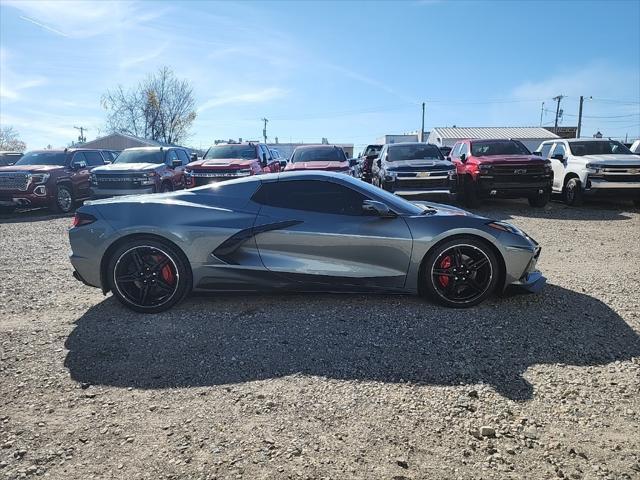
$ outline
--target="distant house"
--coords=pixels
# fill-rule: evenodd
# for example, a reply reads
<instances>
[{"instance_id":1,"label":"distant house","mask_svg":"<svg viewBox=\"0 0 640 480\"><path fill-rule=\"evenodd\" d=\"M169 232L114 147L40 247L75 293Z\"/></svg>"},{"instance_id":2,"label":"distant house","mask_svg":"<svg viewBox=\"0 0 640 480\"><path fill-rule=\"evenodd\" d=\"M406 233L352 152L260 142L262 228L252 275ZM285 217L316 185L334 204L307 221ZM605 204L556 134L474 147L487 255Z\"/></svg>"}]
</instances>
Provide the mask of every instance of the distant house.
<instances>
[{"instance_id":1,"label":"distant house","mask_svg":"<svg viewBox=\"0 0 640 480\"><path fill-rule=\"evenodd\" d=\"M512 139L521 141L529 150L533 151L539 146L542 141L560 138L559 136L542 127L438 127L431 130L427 142L442 146L452 147L457 141L467 139Z\"/></svg>"},{"instance_id":2,"label":"distant house","mask_svg":"<svg viewBox=\"0 0 640 480\"><path fill-rule=\"evenodd\" d=\"M127 148L157 146L172 146L155 140L146 139L122 133L113 133L81 144L74 145L83 148L94 148L121 151Z\"/></svg>"}]
</instances>

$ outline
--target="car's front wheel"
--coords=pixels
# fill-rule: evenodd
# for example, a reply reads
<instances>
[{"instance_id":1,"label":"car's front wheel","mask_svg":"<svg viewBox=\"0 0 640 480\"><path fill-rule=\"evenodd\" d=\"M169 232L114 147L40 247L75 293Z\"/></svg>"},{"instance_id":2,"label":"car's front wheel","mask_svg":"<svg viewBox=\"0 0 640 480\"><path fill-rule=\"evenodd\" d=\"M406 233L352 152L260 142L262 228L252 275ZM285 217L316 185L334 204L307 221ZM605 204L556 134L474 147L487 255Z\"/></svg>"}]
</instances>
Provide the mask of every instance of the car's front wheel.
<instances>
[{"instance_id":1,"label":"car's front wheel","mask_svg":"<svg viewBox=\"0 0 640 480\"><path fill-rule=\"evenodd\" d=\"M192 283L191 272L186 259L183 254L170 244L153 239L139 238L125 243L116 250L111 257L107 268L108 277L111 289L114 295L122 304L135 311L145 313L156 313L169 309L184 299L191 290Z\"/></svg>"},{"instance_id":2,"label":"car's front wheel","mask_svg":"<svg viewBox=\"0 0 640 480\"><path fill-rule=\"evenodd\" d=\"M564 192L565 201L567 205L574 206L579 206L583 204L583 195L582 184L578 178L572 178L567 181Z\"/></svg>"},{"instance_id":3,"label":"car's front wheel","mask_svg":"<svg viewBox=\"0 0 640 480\"><path fill-rule=\"evenodd\" d=\"M437 246L429 253L423 265L422 274L422 280L426 293L437 302L449 307L460 308L469 307L479 304L495 292L500 276L498 259L492 249L483 242L471 237L458 237Z\"/></svg>"},{"instance_id":4,"label":"car's front wheel","mask_svg":"<svg viewBox=\"0 0 640 480\"><path fill-rule=\"evenodd\" d=\"M550 190L547 190L542 193L528 198L529 205L532 207L541 208L547 205L550 199L551 194Z\"/></svg>"},{"instance_id":5,"label":"car's front wheel","mask_svg":"<svg viewBox=\"0 0 640 480\"><path fill-rule=\"evenodd\" d=\"M56 190L55 197L52 204L50 209L55 213L68 213L73 210L74 204L74 199L72 190L69 185L58 185Z\"/></svg>"}]
</instances>

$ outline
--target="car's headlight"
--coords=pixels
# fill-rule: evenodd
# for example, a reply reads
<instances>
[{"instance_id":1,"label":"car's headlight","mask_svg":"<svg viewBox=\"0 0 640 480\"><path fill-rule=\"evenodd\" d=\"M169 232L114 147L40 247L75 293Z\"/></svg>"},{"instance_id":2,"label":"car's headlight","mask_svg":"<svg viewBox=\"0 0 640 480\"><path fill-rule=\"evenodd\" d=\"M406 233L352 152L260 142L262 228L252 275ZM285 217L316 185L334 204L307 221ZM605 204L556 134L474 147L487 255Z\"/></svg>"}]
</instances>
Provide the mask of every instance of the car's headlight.
<instances>
[{"instance_id":1,"label":"car's headlight","mask_svg":"<svg viewBox=\"0 0 640 480\"><path fill-rule=\"evenodd\" d=\"M190 178L192 175L192 171L190 169L186 169L185 168L184 173L185 176Z\"/></svg>"},{"instance_id":2,"label":"car's headlight","mask_svg":"<svg viewBox=\"0 0 640 480\"><path fill-rule=\"evenodd\" d=\"M481 165L480 167L479 165L479 170L480 174L489 174L491 170L490 166L486 165Z\"/></svg>"},{"instance_id":3,"label":"car's headlight","mask_svg":"<svg viewBox=\"0 0 640 480\"><path fill-rule=\"evenodd\" d=\"M37 184L43 184L47 182L50 177L50 174L46 173L41 173L39 174L33 174L31 175L31 179L32 183Z\"/></svg>"},{"instance_id":4,"label":"car's headlight","mask_svg":"<svg viewBox=\"0 0 640 480\"><path fill-rule=\"evenodd\" d=\"M601 166L597 164L588 163L586 166L588 173L592 173L596 174L600 172Z\"/></svg>"},{"instance_id":5,"label":"car's headlight","mask_svg":"<svg viewBox=\"0 0 640 480\"><path fill-rule=\"evenodd\" d=\"M553 169L552 170L552 165L550 160L546 160L544 164L544 169L545 173L551 173Z\"/></svg>"},{"instance_id":6,"label":"car's headlight","mask_svg":"<svg viewBox=\"0 0 640 480\"><path fill-rule=\"evenodd\" d=\"M248 176L252 174L252 170L250 169L241 169L240 171L239 169L236 173L237 176Z\"/></svg>"},{"instance_id":7,"label":"car's headlight","mask_svg":"<svg viewBox=\"0 0 640 480\"><path fill-rule=\"evenodd\" d=\"M91 183L92 185L96 185L98 184L97 179L97 175L93 173L90 175Z\"/></svg>"},{"instance_id":8,"label":"car's headlight","mask_svg":"<svg viewBox=\"0 0 640 480\"><path fill-rule=\"evenodd\" d=\"M397 172L395 171L385 171L384 174L386 180L389 181L393 181L395 180L397 176Z\"/></svg>"},{"instance_id":9,"label":"car's headlight","mask_svg":"<svg viewBox=\"0 0 640 480\"><path fill-rule=\"evenodd\" d=\"M148 173L144 173L140 179L139 181L140 185L151 185L155 184L155 182L156 172L150 172Z\"/></svg>"},{"instance_id":10,"label":"car's headlight","mask_svg":"<svg viewBox=\"0 0 640 480\"><path fill-rule=\"evenodd\" d=\"M449 180L454 180L452 179L456 178L456 170L454 169L452 169L448 171L448 176Z\"/></svg>"},{"instance_id":11,"label":"car's headlight","mask_svg":"<svg viewBox=\"0 0 640 480\"><path fill-rule=\"evenodd\" d=\"M512 233L512 234L524 237L528 237L527 234L515 226L506 222L497 221L493 221L488 223L487 225L492 228L502 231Z\"/></svg>"}]
</instances>

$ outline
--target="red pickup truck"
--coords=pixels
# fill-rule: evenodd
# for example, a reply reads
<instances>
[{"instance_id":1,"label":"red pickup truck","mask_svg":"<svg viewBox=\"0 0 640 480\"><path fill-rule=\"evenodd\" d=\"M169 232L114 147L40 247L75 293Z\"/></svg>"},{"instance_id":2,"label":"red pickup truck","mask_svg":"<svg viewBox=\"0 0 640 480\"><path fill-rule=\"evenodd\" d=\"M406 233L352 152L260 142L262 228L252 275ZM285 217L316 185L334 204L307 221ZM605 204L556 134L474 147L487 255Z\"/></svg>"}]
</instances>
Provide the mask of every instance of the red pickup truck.
<instances>
[{"instance_id":1,"label":"red pickup truck","mask_svg":"<svg viewBox=\"0 0 640 480\"><path fill-rule=\"evenodd\" d=\"M17 207L48 207L55 212L65 213L71 211L76 203L88 198L90 194L90 175L93 168L104 165L114 159L110 152L102 150L80 149L66 149L62 150L44 150L28 152L13 165L0 167L0 210L11 211Z\"/></svg>"},{"instance_id":2,"label":"red pickup truck","mask_svg":"<svg viewBox=\"0 0 640 480\"><path fill-rule=\"evenodd\" d=\"M553 174L550 161L534 155L519 141L507 139L496 140L465 140L457 142L451 150L450 158L455 166L458 180L458 190L465 204L470 207L477 207L483 198L528 198L530 205L534 207L544 207L550 199Z\"/></svg>"},{"instance_id":3,"label":"red pickup truck","mask_svg":"<svg viewBox=\"0 0 640 480\"><path fill-rule=\"evenodd\" d=\"M266 144L249 142L233 143L218 144L210 147L202 159L189 163L185 170L186 183L188 188L250 175L279 172L281 168L281 162L273 157Z\"/></svg>"},{"instance_id":4,"label":"red pickup truck","mask_svg":"<svg viewBox=\"0 0 640 480\"><path fill-rule=\"evenodd\" d=\"M290 160L285 167L285 171L311 170L334 171L346 174L350 174L351 165L344 151L341 147L333 145L309 145L295 148Z\"/></svg>"}]
</instances>

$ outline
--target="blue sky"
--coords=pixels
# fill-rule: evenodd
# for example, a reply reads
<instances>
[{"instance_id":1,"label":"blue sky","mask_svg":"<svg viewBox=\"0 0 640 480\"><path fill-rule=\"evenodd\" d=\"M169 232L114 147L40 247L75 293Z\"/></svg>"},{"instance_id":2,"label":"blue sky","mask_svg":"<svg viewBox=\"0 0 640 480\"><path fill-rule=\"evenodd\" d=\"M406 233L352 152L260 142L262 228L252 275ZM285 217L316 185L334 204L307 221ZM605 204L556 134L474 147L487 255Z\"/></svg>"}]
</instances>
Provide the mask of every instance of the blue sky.
<instances>
[{"instance_id":1,"label":"blue sky","mask_svg":"<svg viewBox=\"0 0 640 480\"><path fill-rule=\"evenodd\" d=\"M539 125L542 101L547 109L554 110L553 96L563 94L564 125L575 125L579 94L594 98L585 102L583 134L590 135L598 130L611 137L640 137L640 1L495 2L430 0L399 2L152 2L0 1L0 124L13 126L30 148L66 145L79 135L72 126L89 127L88 139L105 134L105 112L100 105L101 94L119 84L130 87L163 64L193 83L199 113L187 145L200 147L222 138L260 138L262 130L261 117L269 118L269 140L315 142L326 136L330 141L356 143L356 149L386 133L401 133L420 128L420 102L427 101L426 130L436 126L522 126ZM553 113L544 113L544 124L553 123Z\"/></svg>"}]
</instances>

